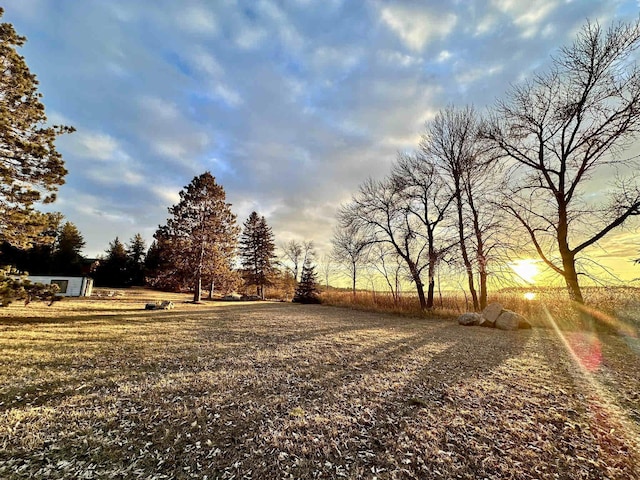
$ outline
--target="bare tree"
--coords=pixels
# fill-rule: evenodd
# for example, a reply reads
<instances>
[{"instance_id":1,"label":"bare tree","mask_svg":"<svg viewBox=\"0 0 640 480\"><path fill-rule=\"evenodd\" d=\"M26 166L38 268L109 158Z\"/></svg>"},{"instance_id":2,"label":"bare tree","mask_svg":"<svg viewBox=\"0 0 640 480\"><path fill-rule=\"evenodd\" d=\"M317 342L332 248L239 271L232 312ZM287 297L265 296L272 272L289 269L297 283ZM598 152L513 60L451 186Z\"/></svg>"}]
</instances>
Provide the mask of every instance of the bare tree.
<instances>
[{"instance_id":1,"label":"bare tree","mask_svg":"<svg viewBox=\"0 0 640 480\"><path fill-rule=\"evenodd\" d=\"M312 240L304 240L302 243L302 265L308 262L311 263L315 261L316 256L315 245Z\"/></svg>"},{"instance_id":2,"label":"bare tree","mask_svg":"<svg viewBox=\"0 0 640 480\"><path fill-rule=\"evenodd\" d=\"M369 248L372 243L372 239L365 234L357 223L350 223L344 227L336 229L331 242L333 246L332 253L332 257L341 265L345 266L352 284L353 295L355 298L356 292L357 272L366 263Z\"/></svg>"},{"instance_id":3,"label":"bare tree","mask_svg":"<svg viewBox=\"0 0 640 480\"><path fill-rule=\"evenodd\" d=\"M318 264L318 267L320 272L324 278L326 290L329 288L329 279L334 270L333 259L331 255L323 254Z\"/></svg>"},{"instance_id":4,"label":"bare tree","mask_svg":"<svg viewBox=\"0 0 640 480\"><path fill-rule=\"evenodd\" d=\"M421 143L421 149L424 154L433 157L438 169L449 186L456 210L456 225L458 236L458 243L463 263L466 271L468 286L475 311L484 308L487 302L487 264L488 260L486 239L489 223L483 221L482 207L483 203L480 185L492 176L492 164L484 159L485 147L479 139L478 132L480 123L474 108L469 106L459 110L451 106L438 113L433 121L427 124ZM480 293L476 289L474 264L478 272Z\"/></svg>"},{"instance_id":5,"label":"bare tree","mask_svg":"<svg viewBox=\"0 0 640 480\"><path fill-rule=\"evenodd\" d=\"M281 247L284 259L284 265L292 274L295 280L298 281L300 268L307 260L310 262L314 260L315 254L313 241L307 240L302 242L295 240L291 240Z\"/></svg>"},{"instance_id":6,"label":"bare tree","mask_svg":"<svg viewBox=\"0 0 640 480\"><path fill-rule=\"evenodd\" d=\"M303 252L302 244L298 241L294 240L290 240L289 242L281 246L281 249L283 253L284 261L289 264L284 264L285 268L289 270L297 282L297 278L298 280L299 267L304 263L301 261Z\"/></svg>"},{"instance_id":7,"label":"bare tree","mask_svg":"<svg viewBox=\"0 0 640 480\"><path fill-rule=\"evenodd\" d=\"M583 252L633 216L640 214L640 190L636 182L638 167L631 159L622 157L624 150L640 131L640 70L631 56L640 47L640 22L631 24L618 24L605 31L596 23L587 23L572 44L561 49L548 71L510 89L505 100L498 102L495 113L483 130L483 134L512 166L511 189L505 202L505 209L523 226L540 258L554 271L563 277L571 298L583 304L577 260ZM592 182L604 168L615 169L620 173L619 181L610 186L600 184L595 188Z\"/></svg>"},{"instance_id":8,"label":"bare tree","mask_svg":"<svg viewBox=\"0 0 640 480\"><path fill-rule=\"evenodd\" d=\"M446 189L442 178L438 173L434 164L424 155L401 155L393 167L391 179L404 197L403 200L407 213L419 221L422 227L416 232L425 240L427 247L428 269L428 287L426 303L427 308L433 308L434 300L436 266L442 255L458 242L444 242L442 238L438 243L438 231L444 223L450 206L454 198L453 194Z\"/></svg>"},{"instance_id":9,"label":"bare tree","mask_svg":"<svg viewBox=\"0 0 640 480\"><path fill-rule=\"evenodd\" d=\"M386 243L377 243L371 247L369 254L369 263L385 280L395 304L399 302L401 291L401 278L407 275L403 267L404 263L395 251Z\"/></svg>"},{"instance_id":10,"label":"bare tree","mask_svg":"<svg viewBox=\"0 0 640 480\"><path fill-rule=\"evenodd\" d=\"M354 226L369 237L372 243L380 242L389 244L404 261L415 284L421 307L424 311L427 307L422 278L422 273L428 264L427 252L428 248L421 235L417 233L421 225L410 213L405 203L406 199L401 189L392 180L375 181L370 179L360 186L359 191L353 198L351 202L339 210L339 217L341 228L348 228Z\"/></svg>"}]
</instances>

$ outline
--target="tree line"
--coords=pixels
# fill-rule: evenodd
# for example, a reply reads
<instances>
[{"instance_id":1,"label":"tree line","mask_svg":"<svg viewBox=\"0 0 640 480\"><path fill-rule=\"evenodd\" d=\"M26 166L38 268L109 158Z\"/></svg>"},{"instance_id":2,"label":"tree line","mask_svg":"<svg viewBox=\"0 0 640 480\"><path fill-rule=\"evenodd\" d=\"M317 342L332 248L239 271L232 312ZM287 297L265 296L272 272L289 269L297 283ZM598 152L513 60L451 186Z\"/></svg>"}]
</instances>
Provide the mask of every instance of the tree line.
<instances>
[{"instance_id":1,"label":"tree line","mask_svg":"<svg viewBox=\"0 0 640 480\"><path fill-rule=\"evenodd\" d=\"M395 270L396 290L399 271L413 283L423 309L433 308L436 271L441 264L462 270L474 310L486 307L490 277L507 267L508 259L523 255L538 256L547 268L562 278L573 301L584 303L580 278L589 276L594 262L583 253L640 212L640 188L638 184L638 158L627 150L640 132L640 71L633 57L640 45L640 22L616 24L605 30L598 23L586 23L573 43L558 50L547 70L513 86L483 115L471 106L447 106L427 123L416 152L399 155L389 175L381 180L367 179L338 213L339 227L333 238L333 254L350 272L354 293L357 271L367 262L375 264L394 293L393 276L388 268L390 262L400 266ZM607 184L594 182L613 171L617 175Z\"/></svg>"},{"instance_id":2,"label":"tree line","mask_svg":"<svg viewBox=\"0 0 640 480\"><path fill-rule=\"evenodd\" d=\"M103 255L96 259L85 258L81 253L86 242L77 227L69 221L62 223L62 215L57 216L58 225L42 234L52 241L35 243L29 248L20 248L5 240L0 246L2 261L21 271L37 275L92 275L97 286L122 287L149 285L156 288L175 291L194 290L194 301L200 301L204 285L212 297L214 289L226 293L239 289L255 292L254 297L265 298L265 287L279 285L293 296L299 279L303 277L302 268L312 269L313 243L292 241L283 247L284 257L282 262L277 258L274 234L264 217L253 211L243 225L242 231L236 224L236 217L231 211L224 189L209 172L195 177L180 193L180 201L168 209L170 216L155 232L153 244L148 248L141 234L135 234L126 245L117 237L111 242Z\"/></svg>"}]
</instances>

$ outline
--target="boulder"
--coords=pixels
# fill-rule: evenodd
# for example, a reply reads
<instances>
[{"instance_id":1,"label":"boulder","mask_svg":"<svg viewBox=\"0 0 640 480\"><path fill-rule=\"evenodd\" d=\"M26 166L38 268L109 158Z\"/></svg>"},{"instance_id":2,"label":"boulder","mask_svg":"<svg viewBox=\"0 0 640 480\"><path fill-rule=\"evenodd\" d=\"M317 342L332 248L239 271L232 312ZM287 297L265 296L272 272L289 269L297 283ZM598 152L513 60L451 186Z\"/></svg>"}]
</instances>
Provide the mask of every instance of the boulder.
<instances>
[{"instance_id":1,"label":"boulder","mask_svg":"<svg viewBox=\"0 0 640 480\"><path fill-rule=\"evenodd\" d=\"M532 327L528 320L525 318L521 316L519 322L519 329L531 329Z\"/></svg>"},{"instance_id":2,"label":"boulder","mask_svg":"<svg viewBox=\"0 0 640 480\"><path fill-rule=\"evenodd\" d=\"M520 326L521 321L528 323L525 318L515 312L507 310L504 310L497 319L495 323L496 328L504 330L517 330Z\"/></svg>"},{"instance_id":3,"label":"boulder","mask_svg":"<svg viewBox=\"0 0 640 480\"><path fill-rule=\"evenodd\" d=\"M478 325L482 327L493 328L495 327L495 321L491 321L481 315L481 317L480 321Z\"/></svg>"},{"instance_id":4,"label":"boulder","mask_svg":"<svg viewBox=\"0 0 640 480\"><path fill-rule=\"evenodd\" d=\"M482 319L482 315L473 312L469 312L463 314L458 317L458 322L460 325L469 326L479 325Z\"/></svg>"},{"instance_id":5,"label":"boulder","mask_svg":"<svg viewBox=\"0 0 640 480\"><path fill-rule=\"evenodd\" d=\"M173 302L169 301L163 301L161 302L150 302L145 305L145 309L148 310L156 310L160 309L165 310L173 309L175 307L174 306Z\"/></svg>"},{"instance_id":6,"label":"boulder","mask_svg":"<svg viewBox=\"0 0 640 480\"><path fill-rule=\"evenodd\" d=\"M485 308L482 312L482 316L493 326L498 318L501 314L503 310L502 304L497 303L491 303L485 307Z\"/></svg>"},{"instance_id":7,"label":"boulder","mask_svg":"<svg viewBox=\"0 0 640 480\"><path fill-rule=\"evenodd\" d=\"M158 308L166 310L173 309L174 307L174 306L173 302L169 301L163 301L159 306Z\"/></svg>"}]
</instances>

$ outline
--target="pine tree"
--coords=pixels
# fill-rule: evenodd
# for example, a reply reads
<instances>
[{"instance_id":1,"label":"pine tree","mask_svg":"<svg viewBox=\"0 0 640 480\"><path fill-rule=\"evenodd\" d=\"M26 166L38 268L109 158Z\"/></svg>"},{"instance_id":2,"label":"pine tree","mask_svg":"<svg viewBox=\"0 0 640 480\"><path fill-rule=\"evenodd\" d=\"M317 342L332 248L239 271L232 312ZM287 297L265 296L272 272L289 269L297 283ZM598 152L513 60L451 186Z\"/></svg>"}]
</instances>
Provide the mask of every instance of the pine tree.
<instances>
[{"instance_id":1,"label":"pine tree","mask_svg":"<svg viewBox=\"0 0 640 480\"><path fill-rule=\"evenodd\" d=\"M254 210L244 224L244 229L239 242L240 259L243 269L243 276L246 286L255 286L257 295L264 299L264 287L272 284L272 279L275 269L275 260L276 262L274 236L271 229L267 224L264 216L260 217Z\"/></svg>"},{"instance_id":2,"label":"pine tree","mask_svg":"<svg viewBox=\"0 0 640 480\"><path fill-rule=\"evenodd\" d=\"M85 245L84 239L76 226L70 222L65 222L58 230L58 234L54 244L53 259L53 273L61 275L81 275L83 258L80 252Z\"/></svg>"},{"instance_id":3,"label":"pine tree","mask_svg":"<svg viewBox=\"0 0 640 480\"><path fill-rule=\"evenodd\" d=\"M55 200L58 187L63 184L66 171L62 157L56 150L54 142L59 134L73 132L73 127L59 126L45 127L46 121L45 109L40 100L42 96L37 89L38 83L34 74L30 72L25 60L15 49L26 43L26 38L18 35L10 23L0 23L0 61L2 65L0 72L0 239L21 247L28 247L51 222L51 214L37 212L33 207L37 202L50 203ZM5 11L0 7L0 18Z\"/></svg>"},{"instance_id":4,"label":"pine tree","mask_svg":"<svg viewBox=\"0 0 640 480\"><path fill-rule=\"evenodd\" d=\"M161 226L154 237L170 247L169 261L175 274L181 276L184 281L190 283L194 291L194 302L200 302L203 281L208 278L214 281L216 275L223 273L231 262L236 248L239 230L236 224L236 216L232 213L223 187L217 184L210 172L195 177L180 193L180 203L169 208L170 217L165 226Z\"/></svg>"},{"instance_id":5,"label":"pine tree","mask_svg":"<svg viewBox=\"0 0 640 480\"><path fill-rule=\"evenodd\" d=\"M26 305L32 301L39 300L49 302L49 305L58 300L63 299L57 293L59 289L58 285L54 284L46 284L34 283L28 280L26 274L13 269L9 267L0 267L0 307L6 307L13 302L17 300L24 300Z\"/></svg>"},{"instance_id":6,"label":"pine tree","mask_svg":"<svg viewBox=\"0 0 640 480\"><path fill-rule=\"evenodd\" d=\"M171 252L173 248L168 239L160 236L157 232L154 240L148 250L145 259L145 271L147 280L149 285L160 290L173 291L179 291L183 288L182 275L175 271L171 259Z\"/></svg>"},{"instance_id":7,"label":"pine tree","mask_svg":"<svg viewBox=\"0 0 640 480\"><path fill-rule=\"evenodd\" d=\"M144 285L145 254L146 250L146 244L140 233L136 233L130 240L126 250L128 261L127 271L128 275L128 285L135 286L139 286Z\"/></svg>"},{"instance_id":8,"label":"pine tree","mask_svg":"<svg viewBox=\"0 0 640 480\"><path fill-rule=\"evenodd\" d=\"M308 260L304 263L300 280L297 286L293 300L293 302L300 303L320 303L319 296L319 291L317 277L314 266Z\"/></svg>"},{"instance_id":9,"label":"pine tree","mask_svg":"<svg viewBox=\"0 0 640 480\"><path fill-rule=\"evenodd\" d=\"M128 258L126 249L123 243L116 237L113 242L110 242L109 247L106 251L106 257L100 260L100 263L95 273L95 281L98 286L120 287L127 286L128 278L127 272L128 262Z\"/></svg>"}]
</instances>

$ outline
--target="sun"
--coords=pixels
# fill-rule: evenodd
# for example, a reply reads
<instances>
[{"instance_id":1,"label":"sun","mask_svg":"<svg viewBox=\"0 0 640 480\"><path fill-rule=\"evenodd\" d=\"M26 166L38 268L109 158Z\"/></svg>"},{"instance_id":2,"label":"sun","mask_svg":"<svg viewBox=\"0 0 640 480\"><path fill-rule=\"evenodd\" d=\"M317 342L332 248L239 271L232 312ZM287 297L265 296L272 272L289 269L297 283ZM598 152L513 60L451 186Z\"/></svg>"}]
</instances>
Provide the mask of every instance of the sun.
<instances>
[{"instance_id":1,"label":"sun","mask_svg":"<svg viewBox=\"0 0 640 480\"><path fill-rule=\"evenodd\" d=\"M536 282L536 278L540 272L540 270L537 264L537 260L531 259L522 259L514 262L510 264L511 267L516 274L518 278L527 283L528 284L533 284Z\"/></svg>"}]
</instances>

